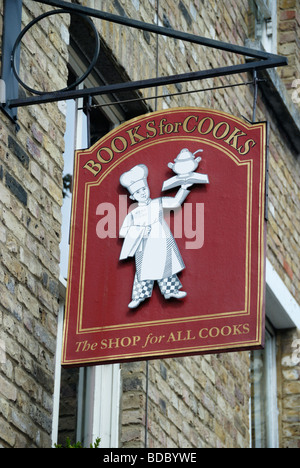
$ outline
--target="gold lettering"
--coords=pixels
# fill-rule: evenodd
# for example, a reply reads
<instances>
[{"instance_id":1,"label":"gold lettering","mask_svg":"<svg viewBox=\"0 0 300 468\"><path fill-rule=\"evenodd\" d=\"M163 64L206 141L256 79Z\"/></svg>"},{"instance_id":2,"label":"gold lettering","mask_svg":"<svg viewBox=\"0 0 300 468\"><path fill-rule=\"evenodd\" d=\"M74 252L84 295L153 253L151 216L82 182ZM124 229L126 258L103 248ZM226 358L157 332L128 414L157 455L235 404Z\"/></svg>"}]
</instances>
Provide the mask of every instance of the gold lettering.
<instances>
[{"instance_id":1,"label":"gold lettering","mask_svg":"<svg viewBox=\"0 0 300 468\"><path fill-rule=\"evenodd\" d=\"M199 330L198 334L201 339L206 339L210 337L213 338L217 338L220 334L225 337L232 335L234 336L237 335L244 335L249 333L250 332L250 328L249 324L237 324L239 325L228 326L224 326L220 329L217 327L208 328L204 328Z\"/></svg>"},{"instance_id":2,"label":"gold lettering","mask_svg":"<svg viewBox=\"0 0 300 468\"><path fill-rule=\"evenodd\" d=\"M189 330L187 332L187 340L194 340L197 338L195 336L191 336L191 332L193 331Z\"/></svg>"},{"instance_id":3,"label":"gold lettering","mask_svg":"<svg viewBox=\"0 0 300 468\"><path fill-rule=\"evenodd\" d=\"M171 332L167 341L168 342L173 341L171 342L176 341L176 339L173 333Z\"/></svg>"},{"instance_id":4,"label":"gold lettering","mask_svg":"<svg viewBox=\"0 0 300 468\"><path fill-rule=\"evenodd\" d=\"M191 133L195 131L196 127L196 125L191 129L189 131L188 126L188 125L191 119L195 119L197 123L198 119L198 117L193 115L186 118L183 123L183 128L184 132L189 133Z\"/></svg>"},{"instance_id":5,"label":"gold lettering","mask_svg":"<svg viewBox=\"0 0 300 468\"><path fill-rule=\"evenodd\" d=\"M138 336L135 336L131 337L124 337L122 338L120 343L121 347L136 346L139 341L140 341L140 337Z\"/></svg>"},{"instance_id":6,"label":"gold lettering","mask_svg":"<svg viewBox=\"0 0 300 468\"><path fill-rule=\"evenodd\" d=\"M93 160L89 160L83 167L83 168L89 170L95 177L100 172L102 168L101 164L97 163L96 164Z\"/></svg>"},{"instance_id":7,"label":"gold lettering","mask_svg":"<svg viewBox=\"0 0 300 468\"><path fill-rule=\"evenodd\" d=\"M86 339L85 341L77 342L76 343L76 352L82 351L84 352L91 351L89 350L93 351L96 349L98 344L96 343L89 343Z\"/></svg>"},{"instance_id":8,"label":"gold lettering","mask_svg":"<svg viewBox=\"0 0 300 468\"><path fill-rule=\"evenodd\" d=\"M199 336L201 339L205 339L208 338L208 332L208 328L204 328L199 331ZM204 331L207 332L207 335L205 336L203 336L203 333Z\"/></svg>"},{"instance_id":9,"label":"gold lettering","mask_svg":"<svg viewBox=\"0 0 300 468\"><path fill-rule=\"evenodd\" d=\"M231 146L237 150L239 149L237 146L238 142L238 138L242 136L246 136L246 133L240 131L236 126L235 129L225 142L226 143Z\"/></svg>"},{"instance_id":10,"label":"gold lettering","mask_svg":"<svg viewBox=\"0 0 300 468\"><path fill-rule=\"evenodd\" d=\"M132 340L133 344L133 346L136 346L137 344L141 339L141 337L139 336L133 336Z\"/></svg>"},{"instance_id":11,"label":"gold lettering","mask_svg":"<svg viewBox=\"0 0 300 468\"><path fill-rule=\"evenodd\" d=\"M123 348L127 348L131 346L137 346L138 342L142 339L141 338L140 336L131 336L127 337L119 338L114 338L102 339L100 343L101 350L102 349L109 349L122 347Z\"/></svg>"},{"instance_id":12,"label":"gold lettering","mask_svg":"<svg viewBox=\"0 0 300 468\"><path fill-rule=\"evenodd\" d=\"M199 122L198 127L198 132L203 135L206 135L211 132L214 126L214 122L212 118L208 117L206 117ZM204 125L207 120L209 122L209 126L208 126L207 130L203 131L203 125Z\"/></svg>"},{"instance_id":13,"label":"gold lettering","mask_svg":"<svg viewBox=\"0 0 300 468\"><path fill-rule=\"evenodd\" d=\"M192 331L190 330L184 331L180 330L175 333L170 332L167 342L180 341L196 340L196 337L191 335Z\"/></svg>"},{"instance_id":14,"label":"gold lettering","mask_svg":"<svg viewBox=\"0 0 300 468\"><path fill-rule=\"evenodd\" d=\"M174 129L174 125L171 123L167 123L165 127L165 133L168 134L173 133Z\"/></svg>"},{"instance_id":15,"label":"gold lettering","mask_svg":"<svg viewBox=\"0 0 300 468\"><path fill-rule=\"evenodd\" d=\"M216 139L220 140L226 138L226 137L230 131L230 127L228 123L226 122L220 122L220 123L216 125L213 131L213 135ZM222 134L218 136L218 130L221 129L224 125L225 127L225 128Z\"/></svg>"},{"instance_id":16,"label":"gold lettering","mask_svg":"<svg viewBox=\"0 0 300 468\"><path fill-rule=\"evenodd\" d=\"M250 139L245 142L245 147L244 151L240 151L242 150L242 145L238 150L239 154L241 155L245 155L249 153L250 149L256 145L256 142L252 139Z\"/></svg>"},{"instance_id":17,"label":"gold lettering","mask_svg":"<svg viewBox=\"0 0 300 468\"><path fill-rule=\"evenodd\" d=\"M156 336L151 331L147 336L144 344L142 347L143 349L147 347L149 344L154 345L160 343L165 337L165 335L160 335Z\"/></svg>"},{"instance_id":18,"label":"gold lettering","mask_svg":"<svg viewBox=\"0 0 300 468\"><path fill-rule=\"evenodd\" d=\"M156 136L157 135L157 131L155 127L155 122L154 120L152 121L147 122L146 127L147 131L153 133L151 134L147 133L147 138L152 138Z\"/></svg>"},{"instance_id":19,"label":"gold lettering","mask_svg":"<svg viewBox=\"0 0 300 468\"><path fill-rule=\"evenodd\" d=\"M239 335L243 334L243 333L240 328L242 326L241 324L239 325L235 325L233 326L234 328L233 334L235 335Z\"/></svg>"},{"instance_id":20,"label":"gold lettering","mask_svg":"<svg viewBox=\"0 0 300 468\"><path fill-rule=\"evenodd\" d=\"M211 328L209 331L209 335L211 338L215 338L219 336L220 332L219 328L215 327Z\"/></svg>"},{"instance_id":21,"label":"gold lettering","mask_svg":"<svg viewBox=\"0 0 300 468\"><path fill-rule=\"evenodd\" d=\"M128 144L127 140L123 137L119 136L119 137L114 138L111 145L112 150L117 153L121 153L125 151L128 145ZM119 149L116 144L117 141L120 141L122 145L122 148Z\"/></svg>"},{"instance_id":22,"label":"gold lettering","mask_svg":"<svg viewBox=\"0 0 300 468\"><path fill-rule=\"evenodd\" d=\"M139 125L134 128L127 131L128 134L130 138L131 144L131 146L133 146L138 143L146 139L147 138L143 136L138 133L138 131L141 127L141 125Z\"/></svg>"},{"instance_id":23,"label":"gold lettering","mask_svg":"<svg viewBox=\"0 0 300 468\"><path fill-rule=\"evenodd\" d=\"M104 148L100 148L97 154L97 159L98 159L100 163L104 163L105 164L111 162L114 156L114 155L113 151L110 148L106 147L102 147ZM104 159L101 154L101 151L104 151L108 153L109 157L109 159Z\"/></svg>"},{"instance_id":24,"label":"gold lettering","mask_svg":"<svg viewBox=\"0 0 300 468\"><path fill-rule=\"evenodd\" d=\"M107 339L102 339L100 345L101 345L101 349L105 349L109 346L108 345Z\"/></svg>"},{"instance_id":25,"label":"gold lettering","mask_svg":"<svg viewBox=\"0 0 300 468\"><path fill-rule=\"evenodd\" d=\"M120 338L115 338L117 339L110 338L108 341L108 348L118 348L120 343Z\"/></svg>"},{"instance_id":26,"label":"gold lettering","mask_svg":"<svg viewBox=\"0 0 300 468\"><path fill-rule=\"evenodd\" d=\"M164 117L159 123L159 127L160 131L159 135L163 135L164 131L163 133L163 123L167 121L166 120Z\"/></svg>"},{"instance_id":27,"label":"gold lettering","mask_svg":"<svg viewBox=\"0 0 300 468\"><path fill-rule=\"evenodd\" d=\"M182 122L176 122L175 125L174 133L179 133L179 127L182 126Z\"/></svg>"},{"instance_id":28,"label":"gold lettering","mask_svg":"<svg viewBox=\"0 0 300 468\"><path fill-rule=\"evenodd\" d=\"M230 326L224 326L221 330L221 335L224 336L228 336L232 334L232 330ZM225 333L225 330L227 330L227 333Z\"/></svg>"},{"instance_id":29,"label":"gold lettering","mask_svg":"<svg viewBox=\"0 0 300 468\"><path fill-rule=\"evenodd\" d=\"M121 347L127 347L131 345L131 339L129 337L125 337L123 338L122 338L120 343L121 345Z\"/></svg>"}]
</instances>

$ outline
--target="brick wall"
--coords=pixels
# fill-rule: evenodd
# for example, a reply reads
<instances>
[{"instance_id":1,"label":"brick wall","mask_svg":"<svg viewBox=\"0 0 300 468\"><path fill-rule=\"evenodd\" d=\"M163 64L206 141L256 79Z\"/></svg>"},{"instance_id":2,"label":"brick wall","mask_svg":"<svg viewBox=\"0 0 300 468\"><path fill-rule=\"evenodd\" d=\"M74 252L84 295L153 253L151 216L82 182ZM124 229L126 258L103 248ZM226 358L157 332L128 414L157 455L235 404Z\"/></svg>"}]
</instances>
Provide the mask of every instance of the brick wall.
<instances>
[{"instance_id":1,"label":"brick wall","mask_svg":"<svg viewBox=\"0 0 300 468\"><path fill-rule=\"evenodd\" d=\"M50 446L56 322L58 307L59 246L61 224L62 180L65 120L61 105L48 104L19 109L19 131L1 114L0 131L0 444L5 447ZM249 447L249 354L244 352L201 357L161 360L149 362L147 439L149 447ZM268 229L268 258L294 297L300 303L299 237L300 231L299 161L276 117L270 110L267 101L259 95L257 119L270 120L270 217ZM251 35L248 1L180 0L175 9L173 0L160 1L159 24L240 45ZM44 89L62 86L66 80L67 47L64 41L68 19L56 16L46 20L25 36L22 57L22 76L31 85L39 84ZM114 24L96 20L97 27L116 61L131 80L149 78L156 75L156 36ZM299 364L288 360L299 333L294 332L279 333L278 342L280 429L280 444L285 447L299 446L300 407ZM145 442L146 362L122 365L122 402L120 441L123 447L143 447ZM241 60L239 56L159 37L159 75L180 73L236 63ZM211 107L251 119L252 113L253 91L251 86L159 99L158 108L181 106ZM280 73L289 89L292 79L299 77L299 44L296 37L299 18L299 1L279 0L280 33L278 37L280 52L291 55L290 66ZM155 1L131 0L82 0L81 4L152 23L156 21ZM252 80L250 75L235 76L160 88L159 95ZM31 0L24 0L23 24L46 9ZM146 97L154 95L154 89L143 92Z\"/></svg>"},{"instance_id":2,"label":"brick wall","mask_svg":"<svg viewBox=\"0 0 300 468\"><path fill-rule=\"evenodd\" d=\"M0 447L47 447L51 445L53 387L54 383L54 356L56 345L56 319L58 310L59 246L61 225L62 177L65 118L57 105L45 105L18 109L19 129L1 113L0 118L0 332L2 347L0 366ZM66 70L65 66L66 46L61 40L62 19L55 17L34 28L25 35L21 53L21 73L27 83L38 88L41 82L44 87L65 82ZM36 3L24 0L23 17L24 24L45 10ZM59 38L59 49L54 38Z\"/></svg>"},{"instance_id":3,"label":"brick wall","mask_svg":"<svg viewBox=\"0 0 300 468\"><path fill-rule=\"evenodd\" d=\"M294 80L300 78L300 61L299 40L300 36L299 32L300 28L300 4L299 0L279 0L278 21L278 53L279 53L288 57L289 65L279 72L288 89L290 89Z\"/></svg>"},{"instance_id":4,"label":"brick wall","mask_svg":"<svg viewBox=\"0 0 300 468\"><path fill-rule=\"evenodd\" d=\"M249 421L248 414L249 392L249 360L248 353L234 353L225 355L215 355L203 357L169 359L150 362L149 369L147 443L149 448L206 448L210 447L219 448L247 448L249 444ZM123 366L123 379L122 412L121 421L122 425L121 442L123 447L144 447L145 437L145 396L146 376L145 363L136 363Z\"/></svg>"},{"instance_id":5,"label":"brick wall","mask_svg":"<svg viewBox=\"0 0 300 468\"><path fill-rule=\"evenodd\" d=\"M279 341L279 347L280 351L278 357L278 364L280 369L278 391L279 389L279 409L280 433L280 446L283 448L300 448L300 421L299 417L300 401L300 332L292 329L281 334Z\"/></svg>"}]
</instances>

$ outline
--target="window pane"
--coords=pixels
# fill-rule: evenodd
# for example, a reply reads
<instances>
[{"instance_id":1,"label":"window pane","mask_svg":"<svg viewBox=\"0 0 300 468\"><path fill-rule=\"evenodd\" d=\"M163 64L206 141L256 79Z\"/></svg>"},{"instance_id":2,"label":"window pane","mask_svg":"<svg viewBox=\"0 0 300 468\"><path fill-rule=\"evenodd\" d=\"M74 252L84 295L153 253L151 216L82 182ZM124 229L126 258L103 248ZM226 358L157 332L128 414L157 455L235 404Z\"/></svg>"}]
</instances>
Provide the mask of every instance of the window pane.
<instances>
[{"instance_id":1,"label":"window pane","mask_svg":"<svg viewBox=\"0 0 300 468\"><path fill-rule=\"evenodd\" d=\"M256 18L255 23L255 32L256 40L259 40L266 51L273 53L277 53L277 0L251 0L251 4Z\"/></svg>"},{"instance_id":2,"label":"window pane","mask_svg":"<svg viewBox=\"0 0 300 468\"><path fill-rule=\"evenodd\" d=\"M278 445L277 406L277 388L276 383L277 379L276 364L276 337L266 331L266 338L265 349L254 351L251 356L251 394L252 446L254 448L274 448Z\"/></svg>"},{"instance_id":3,"label":"window pane","mask_svg":"<svg viewBox=\"0 0 300 468\"><path fill-rule=\"evenodd\" d=\"M262 350L252 352L251 372L252 374L252 387L251 396L252 406L251 410L252 414L252 446L256 448L266 447L266 425L265 416L266 412L265 405L265 388L264 384L265 378L264 353Z\"/></svg>"}]
</instances>

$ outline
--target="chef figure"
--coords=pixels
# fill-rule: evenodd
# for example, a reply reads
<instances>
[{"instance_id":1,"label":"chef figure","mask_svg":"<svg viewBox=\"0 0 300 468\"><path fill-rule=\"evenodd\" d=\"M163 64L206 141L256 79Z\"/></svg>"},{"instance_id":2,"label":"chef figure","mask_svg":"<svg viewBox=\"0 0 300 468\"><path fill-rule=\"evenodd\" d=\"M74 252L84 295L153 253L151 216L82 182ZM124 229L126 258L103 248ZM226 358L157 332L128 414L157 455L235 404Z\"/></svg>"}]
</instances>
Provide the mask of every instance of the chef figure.
<instances>
[{"instance_id":1,"label":"chef figure","mask_svg":"<svg viewBox=\"0 0 300 468\"><path fill-rule=\"evenodd\" d=\"M120 230L120 237L125 238L120 256L120 261L135 256L136 270L132 293L132 300L127 307L133 309L138 307L140 303L152 295L154 281L158 282L162 295L167 299L173 298L180 299L184 298L188 293L179 290L183 287L177 275L185 266L176 243L164 218L163 209L174 209L180 207L190 192L186 189L191 185L182 185L175 197L162 197L151 200L147 181L148 169L145 165L137 165L120 177L120 183L129 191L131 199L137 202L138 206L127 215Z\"/></svg>"}]
</instances>

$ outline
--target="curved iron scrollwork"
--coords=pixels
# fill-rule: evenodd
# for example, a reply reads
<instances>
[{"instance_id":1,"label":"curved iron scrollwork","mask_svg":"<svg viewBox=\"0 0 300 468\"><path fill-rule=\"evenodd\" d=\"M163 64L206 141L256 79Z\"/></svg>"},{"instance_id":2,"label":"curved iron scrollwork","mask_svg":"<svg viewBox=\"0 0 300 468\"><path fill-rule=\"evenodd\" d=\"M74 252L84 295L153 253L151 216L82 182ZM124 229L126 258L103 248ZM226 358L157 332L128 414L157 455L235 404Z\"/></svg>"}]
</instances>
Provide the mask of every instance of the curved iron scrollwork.
<instances>
[{"instance_id":1,"label":"curved iron scrollwork","mask_svg":"<svg viewBox=\"0 0 300 468\"><path fill-rule=\"evenodd\" d=\"M41 15L30 22L21 32L17 38L12 51L11 62L13 71L16 78L23 88L32 93L38 95L42 96L49 93L46 91L39 91L32 88L23 81L20 77L18 71L17 58L17 52L20 46L22 40L26 33L36 24L43 19L53 15L62 14L66 14L75 15L80 17L84 19L84 21L88 23L93 31L95 38L95 49L93 57L85 73L81 76L74 82L70 85L62 89L56 90L55 93L61 93L59 92L69 91L76 88L79 84L83 82L92 71L98 59L100 51L100 40L98 32L92 20L87 16L81 13L76 12L65 9L59 10L52 10Z\"/></svg>"},{"instance_id":2,"label":"curved iron scrollwork","mask_svg":"<svg viewBox=\"0 0 300 468\"><path fill-rule=\"evenodd\" d=\"M206 38L160 26L146 23L123 16L119 16L61 0L33 0L39 3L50 5L59 9L44 14L29 23L18 37L13 50L12 65L16 78L23 87L37 96L7 100L6 107L11 110L18 107L83 97L89 97L124 91L138 90L177 83L196 81L216 77L256 71L287 65L287 58L265 52ZM16 68L15 58L21 41L28 30L37 22L43 18L52 14L65 13L79 15L90 23L95 32L95 26L89 17L97 18L106 21L164 36L211 48L234 53L249 58L238 65L225 66L212 69L141 80L118 83L79 90L73 89L84 80L92 70L97 60L100 48L100 38L96 31L97 45L93 59L84 75L71 85L63 89L53 92L43 92L32 89L25 83L20 78Z\"/></svg>"}]
</instances>

